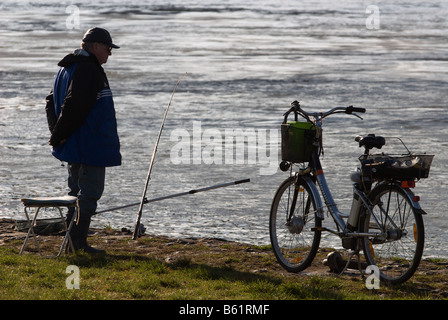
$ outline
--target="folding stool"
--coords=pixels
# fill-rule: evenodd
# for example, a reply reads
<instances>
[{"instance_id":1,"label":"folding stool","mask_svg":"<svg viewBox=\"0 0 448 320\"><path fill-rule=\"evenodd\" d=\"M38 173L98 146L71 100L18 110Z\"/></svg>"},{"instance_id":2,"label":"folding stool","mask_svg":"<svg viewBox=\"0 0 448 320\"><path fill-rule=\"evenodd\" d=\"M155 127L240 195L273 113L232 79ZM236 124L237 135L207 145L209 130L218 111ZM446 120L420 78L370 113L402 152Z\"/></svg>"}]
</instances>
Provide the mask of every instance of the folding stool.
<instances>
[{"instance_id":1,"label":"folding stool","mask_svg":"<svg viewBox=\"0 0 448 320\"><path fill-rule=\"evenodd\" d=\"M65 233L59 252L56 256L49 256L52 257L56 257L60 256L66 243L68 241L73 253L74 251L73 244L69 234L75 220L76 221L79 213L78 198L71 196L63 196L61 197L45 197L27 198L21 199L25 208L25 214L28 224L28 232L20 252L20 256L22 256L30 236L32 234L37 248L40 255L43 255L40 249L37 237L34 230L39 212L41 208L57 208L64 227ZM65 219L63 215L61 207L74 207L75 211L68 227L67 227ZM28 210L34 208L34 216L31 222Z\"/></svg>"}]
</instances>

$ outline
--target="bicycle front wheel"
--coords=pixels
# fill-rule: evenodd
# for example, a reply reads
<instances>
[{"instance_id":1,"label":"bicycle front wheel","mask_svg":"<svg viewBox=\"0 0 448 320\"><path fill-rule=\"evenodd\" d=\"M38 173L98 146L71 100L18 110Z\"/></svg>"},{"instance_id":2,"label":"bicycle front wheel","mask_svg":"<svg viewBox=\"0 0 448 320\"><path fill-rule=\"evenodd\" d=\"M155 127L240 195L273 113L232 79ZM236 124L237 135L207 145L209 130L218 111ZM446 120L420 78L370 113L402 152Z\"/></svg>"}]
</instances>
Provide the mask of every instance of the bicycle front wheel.
<instances>
[{"instance_id":1,"label":"bicycle front wheel","mask_svg":"<svg viewBox=\"0 0 448 320\"><path fill-rule=\"evenodd\" d=\"M373 204L372 208L372 212L376 219L366 212L361 222L361 232L369 232L380 234L374 237L363 238L363 249L367 263L378 267L380 272L380 279L385 282L392 284L397 284L405 282L413 275L419 264L423 253L424 243L424 229L423 220L421 214L414 209L408 197L405 193L403 189L396 185L385 185L379 186L372 191L370 198Z\"/></svg>"},{"instance_id":2,"label":"bicycle front wheel","mask_svg":"<svg viewBox=\"0 0 448 320\"><path fill-rule=\"evenodd\" d=\"M315 227L321 227L321 220L317 218L316 201L313 196L308 185L303 179L299 178L297 184L294 177L290 177L283 182L278 188L273 200L271 207L269 228L271 243L275 255L281 266L290 272L300 272L307 268L313 260L318 250L321 235L321 231L312 231L311 229Z\"/></svg>"}]
</instances>

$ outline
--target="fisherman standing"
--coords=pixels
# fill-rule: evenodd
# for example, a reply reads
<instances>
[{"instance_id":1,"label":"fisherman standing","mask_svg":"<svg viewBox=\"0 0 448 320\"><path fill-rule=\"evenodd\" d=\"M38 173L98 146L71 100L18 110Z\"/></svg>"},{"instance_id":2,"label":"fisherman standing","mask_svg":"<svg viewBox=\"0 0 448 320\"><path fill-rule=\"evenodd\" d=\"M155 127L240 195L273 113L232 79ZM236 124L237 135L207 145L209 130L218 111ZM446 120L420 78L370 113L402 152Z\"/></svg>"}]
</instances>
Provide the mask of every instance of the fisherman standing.
<instances>
[{"instance_id":1,"label":"fisherman standing","mask_svg":"<svg viewBox=\"0 0 448 320\"><path fill-rule=\"evenodd\" d=\"M93 248L87 244L87 237L91 219L97 208L97 201L101 198L104 188L106 167L117 166L121 165L120 147L113 98L106 75L101 65L107 62L112 50L120 47L112 43L112 38L107 30L96 27L88 30L84 35L80 48L64 57L58 64L61 68L56 75L53 88L47 97L46 113L51 136L49 143L53 148L52 155L58 159L68 163L68 179L69 195L78 197L79 209L79 223L74 224L70 234L75 250L83 250L88 253L105 253L105 251ZM71 221L75 210L71 209L67 215L67 221Z\"/></svg>"}]
</instances>

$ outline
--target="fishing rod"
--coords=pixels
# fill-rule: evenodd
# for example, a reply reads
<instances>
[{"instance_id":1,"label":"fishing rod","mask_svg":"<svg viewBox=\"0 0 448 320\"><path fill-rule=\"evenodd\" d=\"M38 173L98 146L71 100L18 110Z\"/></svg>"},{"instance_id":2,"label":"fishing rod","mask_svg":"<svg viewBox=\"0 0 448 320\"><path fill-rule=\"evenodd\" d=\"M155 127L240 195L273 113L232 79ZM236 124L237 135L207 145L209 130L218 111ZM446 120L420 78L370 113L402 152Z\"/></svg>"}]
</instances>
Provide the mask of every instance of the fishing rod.
<instances>
[{"instance_id":1,"label":"fishing rod","mask_svg":"<svg viewBox=\"0 0 448 320\"><path fill-rule=\"evenodd\" d=\"M144 204L160 201L173 198L182 196L195 194L200 192L204 192L216 189L244 183L250 182L250 179L245 179L226 183L218 184L210 186L197 189L193 189L188 191L169 195L150 199L144 198ZM141 203L139 202L129 204L125 205L111 208L99 211L94 214L99 214L112 211L123 209L139 205Z\"/></svg>"},{"instance_id":2,"label":"fishing rod","mask_svg":"<svg viewBox=\"0 0 448 320\"><path fill-rule=\"evenodd\" d=\"M142 195L139 208L135 225L132 238L134 241L138 237L140 225L141 215L142 217L143 206L145 203L146 194L154 162L157 149L165 122L173 97L179 84L186 73L184 73L179 79L176 84L171 95L170 99L165 111L160 129L158 135L154 148L153 152L147 175L145 187Z\"/></svg>"}]
</instances>

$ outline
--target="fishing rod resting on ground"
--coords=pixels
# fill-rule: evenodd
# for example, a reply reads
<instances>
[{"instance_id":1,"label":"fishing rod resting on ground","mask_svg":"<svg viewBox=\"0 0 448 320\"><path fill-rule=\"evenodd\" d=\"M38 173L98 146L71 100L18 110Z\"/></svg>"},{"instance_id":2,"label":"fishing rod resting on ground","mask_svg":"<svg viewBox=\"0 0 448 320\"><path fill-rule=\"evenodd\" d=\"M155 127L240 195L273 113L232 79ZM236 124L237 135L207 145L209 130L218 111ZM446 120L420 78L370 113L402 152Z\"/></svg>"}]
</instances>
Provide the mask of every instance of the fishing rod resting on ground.
<instances>
[{"instance_id":1,"label":"fishing rod resting on ground","mask_svg":"<svg viewBox=\"0 0 448 320\"><path fill-rule=\"evenodd\" d=\"M245 179L241 180L219 184L214 185L197 189L193 189L189 191L159 197L150 199L144 198L144 204L155 202L182 196L195 194L200 192L204 192L216 189L244 183L250 182L250 179ZM111 208L99 211L94 214L99 214L117 210L128 208L133 206L137 206L141 203L139 202L129 204L125 205Z\"/></svg>"},{"instance_id":2,"label":"fishing rod resting on ground","mask_svg":"<svg viewBox=\"0 0 448 320\"><path fill-rule=\"evenodd\" d=\"M160 139L165 122L173 97L179 84L186 73L184 73L179 79L176 84L170 97L170 99L165 111L160 129L157 138L152 155L147 175L145 187L142 195L139 208L135 225L132 238L135 241L139 234L141 215L142 217L143 205L145 204L145 200L148 186L154 162L157 149Z\"/></svg>"}]
</instances>

